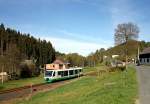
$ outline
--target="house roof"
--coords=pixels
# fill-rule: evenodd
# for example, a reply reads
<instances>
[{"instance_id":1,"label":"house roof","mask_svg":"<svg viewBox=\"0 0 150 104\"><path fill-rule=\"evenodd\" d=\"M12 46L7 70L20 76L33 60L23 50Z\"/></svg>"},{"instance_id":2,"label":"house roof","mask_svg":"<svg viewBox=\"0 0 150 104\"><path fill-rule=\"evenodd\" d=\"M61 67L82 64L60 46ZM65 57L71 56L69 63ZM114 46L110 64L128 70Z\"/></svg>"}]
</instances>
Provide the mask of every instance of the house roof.
<instances>
[{"instance_id":1,"label":"house roof","mask_svg":"<svg viewBox=\"0 0 150 104\"><path fill-rule=\"evenodd\" d=\"M150 47L146 48L139 54L150 54Z\"/></svg>"},{"instance_id":2,"label":"house roof","mask_svg":"<svg viewBox=\"0 0 150 104\"><path fill-rule=\"evenodd\" d=\"M68 63L63 61L58 59L57 59L52 63L55 64L70 64Z\"/></svg>"}]
</instances>

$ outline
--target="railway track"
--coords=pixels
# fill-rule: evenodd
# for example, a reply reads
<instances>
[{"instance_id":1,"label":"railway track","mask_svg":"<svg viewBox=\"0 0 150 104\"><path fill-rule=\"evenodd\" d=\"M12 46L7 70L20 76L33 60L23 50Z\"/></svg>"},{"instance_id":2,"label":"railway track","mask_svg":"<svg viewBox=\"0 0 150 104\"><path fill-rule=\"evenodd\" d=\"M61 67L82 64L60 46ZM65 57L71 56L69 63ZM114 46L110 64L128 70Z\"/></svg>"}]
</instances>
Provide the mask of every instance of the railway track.
<instances>
[{"instance_id":1,"label":"railway track","mask_svg":"<svg viewBox=\"0 0 150 104\"><path fill-rule=\"evenodd\" d=\"M44 83L31 86L30 85L28 86L21 87L7 90L1 91L0 92L0 102L11 100L18 98L20 98L30 96L33 94L37 93L38 92L47 91L52 90L68 83L72 82L74 79L70 79L72 80L66 80L58 82L52 83Z\"/></svg>"}]
</instances>

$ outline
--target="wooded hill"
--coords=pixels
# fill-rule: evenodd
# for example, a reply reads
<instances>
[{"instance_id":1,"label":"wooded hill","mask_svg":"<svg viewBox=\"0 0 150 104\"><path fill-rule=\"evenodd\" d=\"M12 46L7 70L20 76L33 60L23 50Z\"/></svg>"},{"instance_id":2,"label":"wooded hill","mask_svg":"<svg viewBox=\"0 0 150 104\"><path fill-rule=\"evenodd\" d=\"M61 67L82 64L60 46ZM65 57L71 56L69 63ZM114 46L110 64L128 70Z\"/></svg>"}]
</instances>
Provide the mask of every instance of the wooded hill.
<instances>
[{"instance_id":1,"label":"wooded hill","mask_svg":"<svg viewBox=\"0 0 150 104\"><path fill-rule=\"evenodd\" d=\"M26 34L20 33L20 32L10 28L5 28L3 24L1 24L0 27L0 67L1 65L0 69L2 72L2 68L6 71L10 73L16 72L20 70L19 66L22 61L27 60L34 60L34 61L36 64L36 66L39 66L44 64L53 62L53 61L55 58L55 50L52 45L50 41L43 40L37 39L32 36L29 35L31 34Z\"/></svg>"}]
</instances>

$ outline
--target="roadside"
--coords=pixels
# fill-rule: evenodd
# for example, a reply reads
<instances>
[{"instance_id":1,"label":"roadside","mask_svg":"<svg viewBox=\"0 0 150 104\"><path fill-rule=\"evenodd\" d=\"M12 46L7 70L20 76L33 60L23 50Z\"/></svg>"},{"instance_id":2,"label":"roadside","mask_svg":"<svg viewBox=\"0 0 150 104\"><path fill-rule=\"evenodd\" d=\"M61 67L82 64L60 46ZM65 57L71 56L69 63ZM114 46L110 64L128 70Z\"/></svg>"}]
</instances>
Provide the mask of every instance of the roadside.
<instances>
[{"instance_id":1,"label":"roadside","mask_svg":"<svg viewBox=\"0 0 150 104\"><path fill-rule=\"evenodd\" d=\"M140 65L142 66L136 66L137 71L137 75L139 87L139 94L140 104L150 104L150 66L146 66Z\"/></svg>"}]
</instances>

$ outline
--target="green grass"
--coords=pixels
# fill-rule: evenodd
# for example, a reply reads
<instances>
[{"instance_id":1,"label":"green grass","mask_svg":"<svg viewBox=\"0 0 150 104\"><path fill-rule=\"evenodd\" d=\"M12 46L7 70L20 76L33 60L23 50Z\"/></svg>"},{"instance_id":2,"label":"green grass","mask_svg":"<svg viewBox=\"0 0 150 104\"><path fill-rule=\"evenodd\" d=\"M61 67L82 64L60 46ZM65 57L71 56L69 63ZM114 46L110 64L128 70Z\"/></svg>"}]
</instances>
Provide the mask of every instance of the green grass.
<instances>
[{"instance_id":1,"label":"green grass","mask_svg":"<svg viewBox=\"0 0 150 104\"><path fill-rule=\"evenodd\" d=\"M94 67L85 67L83 70L84 73L89 72L101 70L106 70L108 68L104 65L100 64L101 65L98 65Z\"/></svg>"},{"instance_id":2,"label":"green grass","mask_svg":"<svg viewBox=\"0 0 150 104\"><path fill-rule=\"evenodd\" d=\"M39 93L33 96L32 99L28 100L26 100L18 101L17 104L134 104L135 99L137 96L137 84L136 80L135 71L132 67L128 70L123 72L120 72L108 73L104 75L99 77L95 76L89 76L83 77L78 80L51 91Z\"/></svg>"},{"instance_id":3,"label":"green grass","mask_svg":"<svg viewBox=\"0 0 150 104\"><path fill-rule=\"evenodd\" d=\"M3 90L14 88L28 85L32 84L36 84L43 83L45 82L43 78L43 75L41 75L38 77L28 78L17 80L10 81L6 82L3 83L5 84L1 84L0 82L0 91Z\"/></svg>"}]
</instances>

